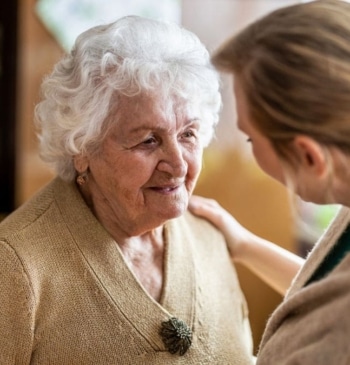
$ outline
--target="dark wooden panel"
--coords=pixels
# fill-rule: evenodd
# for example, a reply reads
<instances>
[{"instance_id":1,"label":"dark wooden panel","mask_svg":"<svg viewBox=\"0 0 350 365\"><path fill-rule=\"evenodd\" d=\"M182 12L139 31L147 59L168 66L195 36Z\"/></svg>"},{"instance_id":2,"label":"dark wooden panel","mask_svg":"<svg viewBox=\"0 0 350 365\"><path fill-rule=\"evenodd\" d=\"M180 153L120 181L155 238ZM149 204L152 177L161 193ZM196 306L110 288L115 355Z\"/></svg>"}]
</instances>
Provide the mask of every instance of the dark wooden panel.
<instances>
[{"instance_id":1,"label":"dark wooden panel","mask_svg":"<svg viewBox=\"0 0 350 365\"><path fill-rule=\"evenodd\" d=\"M16 167L15 144L16 118L16 85L17 63L17 25L18 3L14 0L9 1L1 1L0 4L0 127L0 214L6 214L12 211L15 207L15 177Z\"/></svg>"}]
</instances>

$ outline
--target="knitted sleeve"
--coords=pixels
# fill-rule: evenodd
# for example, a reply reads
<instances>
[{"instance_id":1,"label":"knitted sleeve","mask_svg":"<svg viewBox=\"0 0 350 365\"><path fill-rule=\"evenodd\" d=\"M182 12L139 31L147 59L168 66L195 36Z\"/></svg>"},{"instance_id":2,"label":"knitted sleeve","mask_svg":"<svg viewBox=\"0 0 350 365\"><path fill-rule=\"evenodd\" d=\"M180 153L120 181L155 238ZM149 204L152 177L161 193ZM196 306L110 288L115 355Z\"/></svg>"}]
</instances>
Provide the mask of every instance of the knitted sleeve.
<instances>
[{"instance_id":1,"label":"knitted sleeve","mask_svg":"<svg viewBox=\"0 0 350 365\"><path fill-rule=\"evenodd\" d=\"M13 364L19 365L30 364L32 350L34 321L33 310L34 305L33 294L29 284L28 278L20 261L13 249L5 242L0 242L0 364L12 365Z\"/></svg>"}]
</instances>

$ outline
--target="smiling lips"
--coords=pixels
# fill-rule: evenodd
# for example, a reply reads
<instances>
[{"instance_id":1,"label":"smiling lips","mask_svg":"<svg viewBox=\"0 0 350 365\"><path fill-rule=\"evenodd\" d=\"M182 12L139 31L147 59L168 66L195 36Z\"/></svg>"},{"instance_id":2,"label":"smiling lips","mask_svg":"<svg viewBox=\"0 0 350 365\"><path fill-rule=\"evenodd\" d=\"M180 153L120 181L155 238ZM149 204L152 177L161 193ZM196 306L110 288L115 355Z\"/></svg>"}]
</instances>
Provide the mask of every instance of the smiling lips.
<instances>
[{"instance_id":1,"label":"smiling lips","mask_svg":"<svg viewBox=\"0 0 350 365\"><path fill-rule=\"evenodd\" d=\"M169 193L176 191L180 188L181 184L177 184L177 185L166 186L162 186L156 187L158 186L151 187L152 190L162 193L166 194Z\"/></svg>"}]
</instances>

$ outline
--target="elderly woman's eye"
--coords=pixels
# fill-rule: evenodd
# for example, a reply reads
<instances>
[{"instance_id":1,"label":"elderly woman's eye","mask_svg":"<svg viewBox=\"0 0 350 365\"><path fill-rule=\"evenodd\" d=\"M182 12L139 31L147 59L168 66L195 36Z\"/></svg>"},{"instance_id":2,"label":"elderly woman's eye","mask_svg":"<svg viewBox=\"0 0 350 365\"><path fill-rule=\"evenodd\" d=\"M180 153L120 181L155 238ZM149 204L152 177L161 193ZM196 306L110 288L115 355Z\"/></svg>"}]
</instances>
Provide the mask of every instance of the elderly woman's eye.
<instances>
[{"instance_id":1,"label":"elderly woman's eye","mask_svg":"<svg viewBox=\"0 0 350 365\"><path fill-rule=\"evenodd\" d=\"M184 134L183 132L183 137L188 138L195 137L196 135L196 134L193 130L190 130L186 131Z\"/></svg>"},{"instance_id":2,"label":"elderly woman's eye","mask_svg":"<svg viewBox=\"0 0 350 365\"><path fill-rule=\"evenodd\" d=\"M148 138L142 142L142 144L149 145L156 143L157 141L155 137L150 137Z\"/></svg>"}]
</instances>

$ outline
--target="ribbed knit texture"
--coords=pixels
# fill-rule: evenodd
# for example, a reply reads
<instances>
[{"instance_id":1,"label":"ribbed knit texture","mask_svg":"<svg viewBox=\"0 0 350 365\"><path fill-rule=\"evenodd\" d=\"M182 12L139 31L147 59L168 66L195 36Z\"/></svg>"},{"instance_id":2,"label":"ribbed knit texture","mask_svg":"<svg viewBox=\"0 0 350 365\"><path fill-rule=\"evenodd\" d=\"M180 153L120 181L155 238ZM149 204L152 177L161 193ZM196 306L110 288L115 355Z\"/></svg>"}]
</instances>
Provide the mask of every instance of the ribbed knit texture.
<instances>
[{"instance_id":1,"label":"ribbed knit texture","mask_svg":"<svg viewBox=\"0 0 350 365\"><path fill-rule=\"evenodd\" d=\"M83 201L74 184L67 184L57 178L34 197L0 224L0 364L31 365L110 365L118 364L127 365L150 364L155 365L190 364L247 365L252 363L250 336L247 320L246 302L240 289L235 270L230 260L223 237L212 225L187 213L181 218L172 220L166 225L167 245L166 249L164 285L161 303L157 303L148 295L126 264L116 243L94 217ZM173 355L166 351L159 333L161 323L174 316L185 321L193 330L193 344L185 356Z\"/></svg>"},{"instance_id":2,"label":"ribbed knit texture","mask_svg":"<svg viewBox=\"0 0 350 365\"><path fill-rule=\"evenodd\" d=\"M297 276L284 301L270 318L259 350L257 365L350 365L350 348L349 344L350 332L350 255L348 254L342 259L338 265L323 278L305 285L332 249L350 222L350 212L348 208L342 208L325 233L310 254L304 266Z\"/></svg>"}]
</instances>

